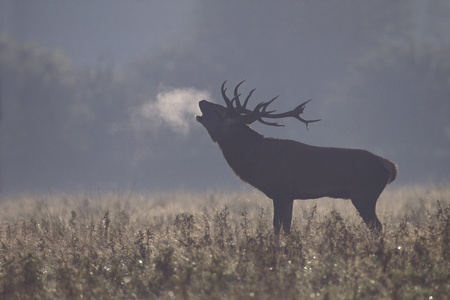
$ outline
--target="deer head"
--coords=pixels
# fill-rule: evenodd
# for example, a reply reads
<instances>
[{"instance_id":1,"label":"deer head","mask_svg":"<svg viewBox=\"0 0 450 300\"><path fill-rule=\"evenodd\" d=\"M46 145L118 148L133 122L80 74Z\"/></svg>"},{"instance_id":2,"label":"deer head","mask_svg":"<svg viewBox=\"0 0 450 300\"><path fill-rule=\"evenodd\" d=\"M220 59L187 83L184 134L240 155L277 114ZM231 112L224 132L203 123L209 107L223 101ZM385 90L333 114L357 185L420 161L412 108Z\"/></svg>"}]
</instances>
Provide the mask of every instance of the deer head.
<instances>
[{"instance_id":1,"label":"deer head","mask_svg":"<svg viewBox=\"0 0 450 300\"><path fill-rule=\"evenodd\" d=\"M258 121L263 124L271 126L284 126L274 122L270 122L265 119L278 119L282 118L293 117L304 123L308 129L310 123L320 121L320 119L314 120L305 120L300 116L304 111L306 105L310 100L304 102L292 110L282 113L275 113L275 110L267 111L268 107L278 96L266 102L262 102L255 106L253 110L247 108L248 101L255 89L252 89L242 104L240 98L241 94L238 93L239 86L246 80L243 80L234 88L234 95L231 100L227 97L225 85L226 81L222 84L221 91L226 107L203 100L198 103L203 116L196 116L197 121L201 123L206 129L215 143L219 137L233 131L236 127L240 127L248 125Z\"/></svg>"}]
</instances>

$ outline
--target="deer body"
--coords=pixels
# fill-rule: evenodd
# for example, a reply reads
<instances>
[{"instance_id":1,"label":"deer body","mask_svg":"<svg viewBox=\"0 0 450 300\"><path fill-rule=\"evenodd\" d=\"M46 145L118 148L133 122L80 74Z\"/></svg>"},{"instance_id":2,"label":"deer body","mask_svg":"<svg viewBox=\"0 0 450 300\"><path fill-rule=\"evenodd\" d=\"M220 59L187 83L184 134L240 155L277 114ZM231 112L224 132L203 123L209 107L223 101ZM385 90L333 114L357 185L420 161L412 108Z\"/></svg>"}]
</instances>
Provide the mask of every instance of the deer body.
<instances>
[{"instance_id":1,"label":"deer body","mask_svg":"<svg viewBox=\"0 0 450 300\"><path fill-rule=\"evenodd\" d=\"M282 225L285 232L290 232L293 202L296 199L312 199L324 197L351 199L364 221L373 229L381 230L381 224L378 219L375 212L376 201L386 185L395 179L397 172L397 166L388 160L363 150L312 146L295 141L265 137L248 127L246 123L238 121L241 114L237 115L228 108L202 100L199 105L204 115L196 118L209 132L213 141L217 142L227 162L237 176L261 191L274 201L274 219L273 226L278 233ZM234 99L229 101L239 101L236 87ZM265 106L261 111L265 113Z\"/></svg>"}]
</instances>

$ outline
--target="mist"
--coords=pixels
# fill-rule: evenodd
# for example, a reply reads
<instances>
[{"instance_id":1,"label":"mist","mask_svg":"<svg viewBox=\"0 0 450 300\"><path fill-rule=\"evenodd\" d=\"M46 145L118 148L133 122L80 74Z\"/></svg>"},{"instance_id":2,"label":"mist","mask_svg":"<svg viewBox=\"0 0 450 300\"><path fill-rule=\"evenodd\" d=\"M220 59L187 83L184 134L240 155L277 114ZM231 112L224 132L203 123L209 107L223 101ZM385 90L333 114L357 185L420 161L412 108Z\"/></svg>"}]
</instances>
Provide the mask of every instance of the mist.
<instances>
[{"instance_id":1,"label":"mist","mask_svg":"<svg viewBox=\"0 0 450 300\"><path fill-rule=\"evenodd\" d=\"M194 88L174 88L162 87L156 96L156 100L149 99L148 101L132 109L131 118L131 125L139 136L149 131L157 135L161 128L164 124L174 132L186 137L189 133L192 124L193 116L200 112L197 103L199 99L211 99L210 93L206 91L201 91Z\"/></svg>"},{"instance_id":2,"label":"mist","mask_svg":"<svg viewBox=\"0 0 450 300\"><path fill-rule=\"evenodd\" d=\"M450 180L450 39L450 6L446 3L414 1L399 3L384 1L373 3L356 3L352 1L289 1L283 4L267 1L257 2L183 1L183 5L169 1L151 3L131 3L92 1L88 3L61 3L57 1L44 1L39 4L8 0L1 4L0 43L1 133L0 182L2 194L110 191L116 189L152 192L174 190L251 189L236 178L202 126L195 121L199 101L203 99L221 104L220 86L225 79L230 91L241 80L248 79L240 88L243 95L256 88L248 106L280 96L270 107L279 111L289 110L312 97L304 112L305 119L323 119L308 130L296 120L282 120L285 127L277 128L256 124L251 126L264 135L290 139L321 146L363 148L397 162L400 172L394 185L427 184L447 184Z\"/></svg>"}]
</instances>

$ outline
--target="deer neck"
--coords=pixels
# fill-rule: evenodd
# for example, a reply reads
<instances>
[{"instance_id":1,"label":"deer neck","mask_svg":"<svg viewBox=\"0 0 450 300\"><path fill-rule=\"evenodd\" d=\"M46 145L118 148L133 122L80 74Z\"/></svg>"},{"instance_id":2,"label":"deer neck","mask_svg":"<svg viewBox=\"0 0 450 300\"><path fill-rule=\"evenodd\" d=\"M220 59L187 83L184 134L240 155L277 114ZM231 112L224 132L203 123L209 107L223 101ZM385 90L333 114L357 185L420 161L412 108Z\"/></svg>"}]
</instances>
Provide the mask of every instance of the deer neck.
<instances>
[{"instance_id":1,"label":"deer neck","mask_svg":"<svg viewBox=\"0 0 450 300\"><path fill-rule=\"evenodd\" d=\"M244 181L249 182L258 161L258 158L261 152L262 146L266 139L265 137L247 126L238 127L229 134L223 137L217 141L225 159L234 172Z\"/></svg>"}]
</instances>

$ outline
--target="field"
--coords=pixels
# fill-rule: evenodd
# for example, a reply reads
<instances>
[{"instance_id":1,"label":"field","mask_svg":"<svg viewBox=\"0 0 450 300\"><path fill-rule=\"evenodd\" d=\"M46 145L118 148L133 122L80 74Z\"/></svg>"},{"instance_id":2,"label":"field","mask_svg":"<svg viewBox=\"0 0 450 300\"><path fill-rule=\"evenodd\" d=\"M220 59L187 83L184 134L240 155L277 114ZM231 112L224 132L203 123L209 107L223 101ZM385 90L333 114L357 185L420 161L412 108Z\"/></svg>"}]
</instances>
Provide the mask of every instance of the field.
<instances>
[{"instance_id":1,"label":"field","mask_svg":"<svg viewBox=\"0 0 450 300\"><path fill-rule=\"evenodd\" d=\"M290 235L274 235L272 228L272 205L270 200L257 192L225 193L211 192L144 195L122 193L77 195L26 196L2 199L0 203L0 299L281 299L450 299L450 187L405 187L396 189L390 187L378 201L377 212L384 227L381 237L372 236L349 201L325 199L295 202L293 228Z\"/></svg>"}]
</instances>

